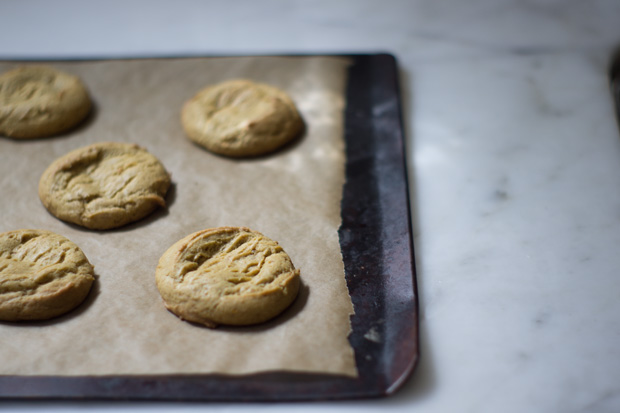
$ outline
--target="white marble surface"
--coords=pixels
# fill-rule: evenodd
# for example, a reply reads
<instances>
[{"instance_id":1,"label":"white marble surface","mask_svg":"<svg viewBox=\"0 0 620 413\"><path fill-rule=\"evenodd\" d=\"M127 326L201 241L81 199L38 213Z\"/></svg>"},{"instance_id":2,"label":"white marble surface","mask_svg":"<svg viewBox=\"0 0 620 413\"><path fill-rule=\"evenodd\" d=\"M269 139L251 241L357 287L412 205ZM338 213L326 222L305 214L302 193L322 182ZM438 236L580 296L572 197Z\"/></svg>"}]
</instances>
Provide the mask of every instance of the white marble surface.
<instances>
[{"instance_id":1,"label":"white marble surface","mask_svg":"<svg viewBox=\"0 0 620 413\"><path fill-rule=\"evenodd\" d=\"M381 400L286 405L254 404L112 404L106 403L0 404L5 411L247 411L365 411L476 412L620 412L620 140L606 74L611 52L620 41L620 3L616 1L495 1L323 1L157 2L116 0L96 3L73 1L4 1L0 3L0 54L18 57L183 54L390 51L399 58L402 74L421 311L422 359L415 374L394 397Z\"/></svg>"}]
</instances>

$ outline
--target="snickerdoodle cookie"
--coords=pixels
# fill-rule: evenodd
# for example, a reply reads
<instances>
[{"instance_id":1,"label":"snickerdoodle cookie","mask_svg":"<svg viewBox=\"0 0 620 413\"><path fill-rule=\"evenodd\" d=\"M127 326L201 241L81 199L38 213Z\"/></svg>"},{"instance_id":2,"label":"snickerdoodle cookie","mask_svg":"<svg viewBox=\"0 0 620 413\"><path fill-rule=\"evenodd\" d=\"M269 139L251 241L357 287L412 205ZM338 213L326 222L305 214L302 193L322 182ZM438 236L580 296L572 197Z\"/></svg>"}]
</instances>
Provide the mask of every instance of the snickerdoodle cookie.
<instances>
[{"instance_id":1,"label":"snickerdoodle cookie","mask_svg":"<svg viewBox=\"0 0 620 413\"><path fill-rule=\"evenodd\" d=\"M257 232L241 227L221 227L196 232L175 243L162 255L156 270L156 283L167 308L182 319L212 327L222 324L227 325L248 325L264 322L278 315L294 301L300 286L299 270L295 269L289 257L278 243Z\"/></svg>"},{"instance_id":2,"label":"snickerdoodle cookie","mask_svg":"<svg viewBox=\"0 0 620 413\"><path fill-rule=\"evenodd\" d=\"M27 320L43 320L58 316L69 311L81 303L87 295L94 280L93 267L79 247L65 237L48 231L25 229L0 234L0 320L8 321Z\"/></svg>"},{"instance_id":3,"label":"snickerdoodle cookie","mask_svg":"<svg viewBox=\"0 0 620 413\"><path fill-rule=\"evenodd\" d=\"M157 158L136 144L106 142L95 144L72 151L53 162L42 175L39 184L39 197L46 208L59 219L93 229L107 229L119 227L142 218L149 214L158 206L166 207L164 197L170 185L170 176Z\"/></svg>"},{"instance_id":4,"label":"snickerdoodle cookie","mask_svg":"<svg viewBox=\"0 0 620 413\"><path fill-rule=\"evenodd\" d=\"M303 129L303 121L294 103L286 93L272 86L247 80L233 80L204 88L183 106L181 117L183 128L190 139L215 153L232 157L245 157L262 155L273 151L297 137Z\"/></svg>"},{"instance_id":5,"label":"snickerdoodle cookie","mask_svg":"<svg viewBox=\"0 0 620 413\"><path fill-rule=\"evenodd\" d=\"M0 135L24 139L46 137L63 132L77 125L87 116L91 109L91 100L85 87L78 77L57 70L48 66L22 66L4 73L0 77Z\"/></svg>"}]
</instances>

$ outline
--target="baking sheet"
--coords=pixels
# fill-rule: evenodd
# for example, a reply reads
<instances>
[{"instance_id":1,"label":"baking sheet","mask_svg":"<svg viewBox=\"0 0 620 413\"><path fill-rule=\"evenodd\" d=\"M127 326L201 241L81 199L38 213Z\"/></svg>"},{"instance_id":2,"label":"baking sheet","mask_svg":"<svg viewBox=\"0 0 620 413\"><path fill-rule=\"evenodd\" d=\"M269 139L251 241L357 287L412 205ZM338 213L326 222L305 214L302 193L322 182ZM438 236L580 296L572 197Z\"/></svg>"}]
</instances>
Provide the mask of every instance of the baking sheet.
<instances>
[{"instance_id":1,"label":"baking sheet","mask_svg":"<svg viewBox=\"0 0 620 413\"><path fill-rule=\"evenodd\" d=\"M276 370L332 373L356 376L353 351L347 339L352 308L345 282L337 232L340 222L341 189L344 182L343 119L346 59L317 57L311 58L240 58L159 59L48 63L54 67L82 77L98 107L94 117L82 128L61 137L27 142L5 139L0 140L0 186L13 196L0 199L1 231L23 228L47 229L62 234L80 246L96 269L97 287L88 303L71 315L34 326L27 323L0 324L0 374L43 375L100 375L213 373L242 374ZM303 288L298 300L282 317L257 327L209 329L183 322L165 309L154 282L154 272L159 258L174 241L199 230L221 226L248 226L281 243L302 275ZM65 224L46 212L37 197L38 178L55 158L76 148L103 141L136 142L151 151L171 173L175 188L167 198L169 207L146 220L114 231L93 231ZM272 84L290 93L307 125L306 135L286 149L260 159L240 160L213 155L190 142L184 135L178 118L183 103L205 86L233 78L247 78ZM16 66L12 63L0 64L0 72Z\"/></svg>"},{"instance_id":2,"label":"baking sheet","mask_svg":"<svg viewBox=\"0 0 620 413\"><path fill-rule=\"evenodd\" d=\"M348 285L357 313L352 319L353 331L349 339L355 351L356 363L360 373L357 377L320 373L272 372L235 376L217 374L80 376L37 376L9 375L0 377L0 396L12 398L52 397L141 398L219 400L286 400L364 397L391 394L411 372L417 358L417 307L405 168L402 147L402 130L395 59L388 55L346 56L354 64L349 67L347 82L345 135L347 144L346 182L344 186L341 212L342 224L339 232Z\"/></svg>"}]
</instances>

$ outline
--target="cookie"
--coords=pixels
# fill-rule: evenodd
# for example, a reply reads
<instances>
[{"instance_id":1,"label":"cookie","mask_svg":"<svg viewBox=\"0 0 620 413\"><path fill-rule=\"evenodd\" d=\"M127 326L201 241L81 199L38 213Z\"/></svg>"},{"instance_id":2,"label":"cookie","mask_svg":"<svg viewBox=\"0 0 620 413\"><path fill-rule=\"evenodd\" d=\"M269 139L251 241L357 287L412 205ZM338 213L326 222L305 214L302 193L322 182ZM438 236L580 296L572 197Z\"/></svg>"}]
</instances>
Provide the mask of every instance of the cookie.
<instances>
[{"instance_id":1,"label":"cookie","mask_svg":"<svg viewBox=\"0 0 620 413\"><path fill-rule=\"evenodd\" d=\"M63 236L48 231L24 229L0 234L0 320L8 321L27 320L43 320L55 317L65 313L79 305L86 298L94 280L94 272L93 267L79 247Z\"/></svg>"},{"instance_id":2,"label":"cookie","mask_svg":"<svg viewBox=\"0 0 620 413\"><path fill-rule=\"evenodd\" d=\"M136 144L104 142L95 144L72 151L53 162L42 175L39 184L39 196L44 206L59 219L93 229L109 229L122 226L145 217L159 206L166 207L164 197L170 185L170 176L158 159Z\"/></svg>"},{"instance_id":3,"label":"cookie","mask_svg":"<svg viewBox=\"0 0 620 413\"><path fill-rule=\"evenodd\" d=\"M0 75L0 135L23 139L47 137L58 134L72 128L82 121L87 116L91 109L91 100L85 87L78 77L59 71L47 66L24 66L11 70Z\"/></svg>"},{"instance_id":4,"label":"cookie","mask_svg":"<svg viewBox=\"0 0 620 413\"><path fill-rule=\"evenodd\" d=\"M278 243L257 232L241 227L222 227L196 232L173 244L161 257L156 270L156 280L157 286L167 308L182 319L214 328L219 324L230 325L250 325L264 322L278 315L294 301L300 286L299 270L295 269L289 257Z\"/></svg>"},{"instance_id":5,"label":"cookie","mask_svg":"<svg viewBox=\"0 0 620 413\"><path fill-rule=\"evenodd\" d=\"M183 128L190 139L214 153L232 157L245 157L262 155L274 151L292 140L300 134L303 128L303 121L290 97L284 92L271 86L246 80L234 80L207 87L202 90L183 106L181 117Z\"/></svg>"}]
</instances>

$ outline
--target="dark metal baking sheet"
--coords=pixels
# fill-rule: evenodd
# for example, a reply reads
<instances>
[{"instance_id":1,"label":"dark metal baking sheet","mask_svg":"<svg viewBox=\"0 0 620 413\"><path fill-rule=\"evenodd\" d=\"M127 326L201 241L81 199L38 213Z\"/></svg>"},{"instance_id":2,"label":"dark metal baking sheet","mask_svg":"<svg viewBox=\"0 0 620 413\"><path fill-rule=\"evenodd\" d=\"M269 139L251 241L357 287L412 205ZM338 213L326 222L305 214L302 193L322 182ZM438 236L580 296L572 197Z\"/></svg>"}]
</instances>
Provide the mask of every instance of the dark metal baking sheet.
<instances>
[{"instance_id":1,"label":"dark metal baking sheet","mask_svg":"<svg viewBox=\"0 0 620 413\"><path fill-rule=\"evenodd\" d=\"M405 157L397 62L393 56L386 54L367 55L345 55L354 62L349 68L346 97L345 131L346 147L346 182L343 189L342 224L339 233L347 283L355 309L349 340L355 351L359 377L355 379L331 375L273 372L239 376L209 375L120 376L88 376L66 377L44 376L0 376L0 399L99 399L238 401L284 401L346 399L387 396L397 390L413 370L419 357L417 292Z\"/></svg>"}]
</instances>

